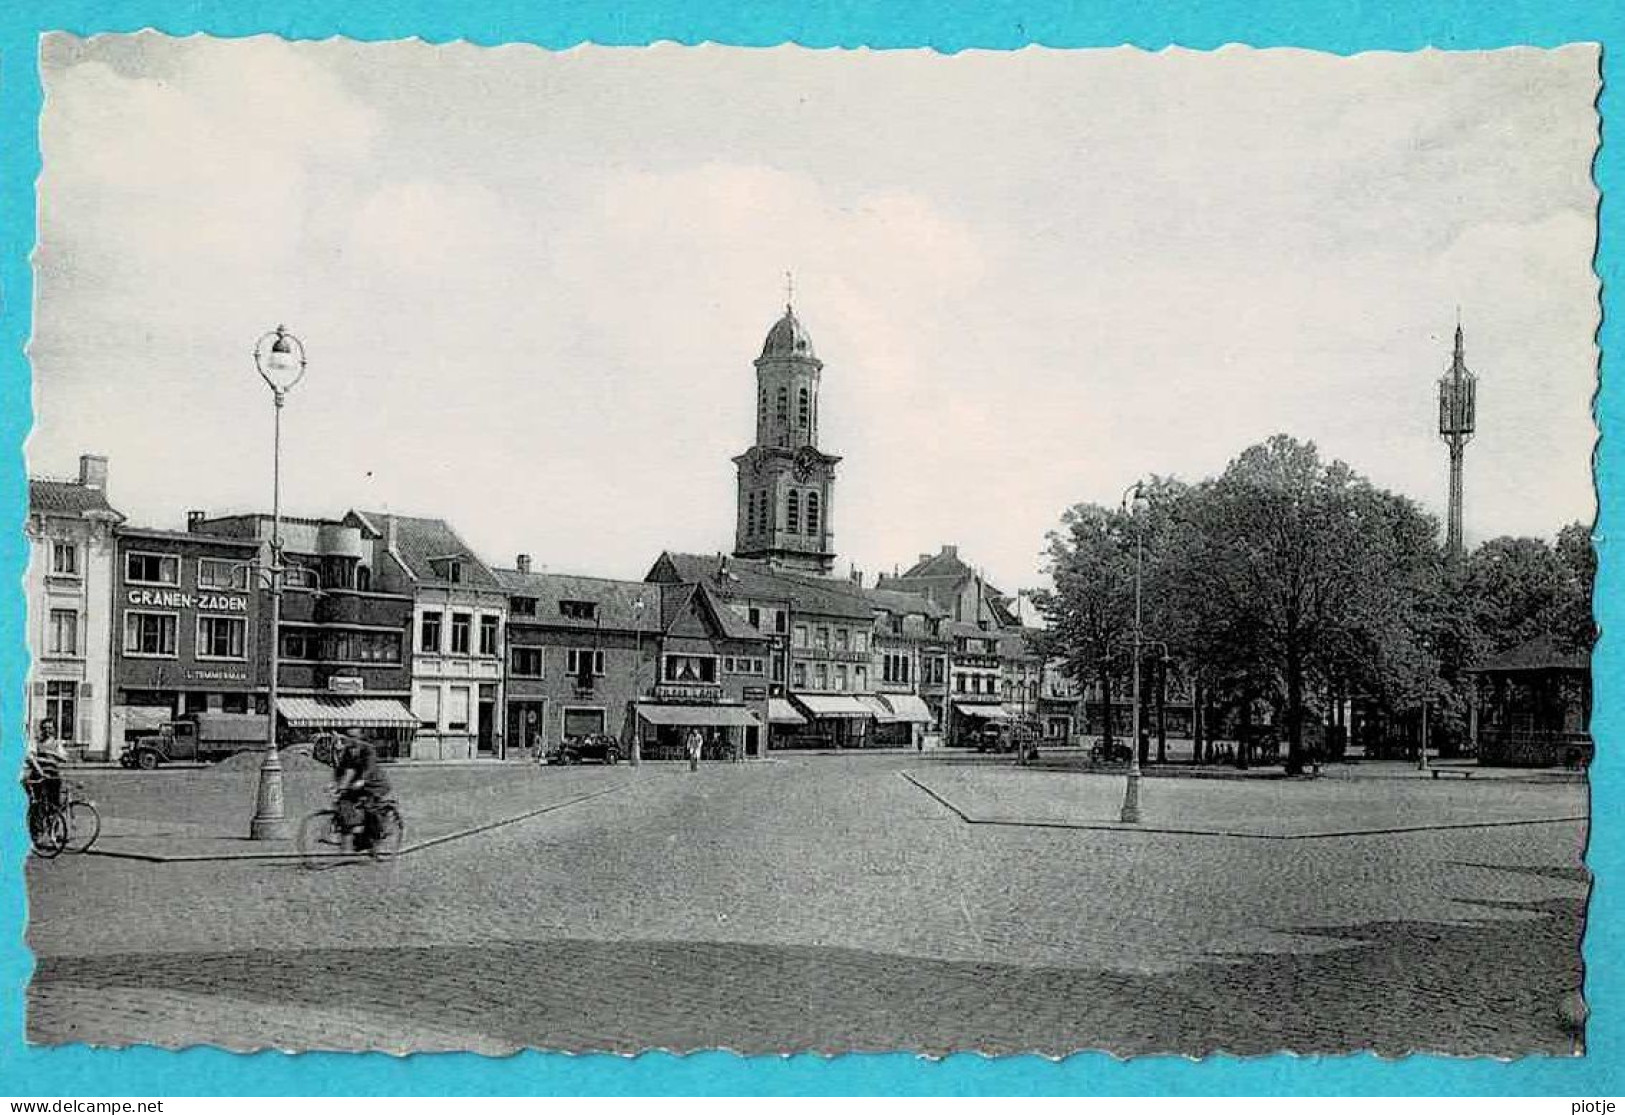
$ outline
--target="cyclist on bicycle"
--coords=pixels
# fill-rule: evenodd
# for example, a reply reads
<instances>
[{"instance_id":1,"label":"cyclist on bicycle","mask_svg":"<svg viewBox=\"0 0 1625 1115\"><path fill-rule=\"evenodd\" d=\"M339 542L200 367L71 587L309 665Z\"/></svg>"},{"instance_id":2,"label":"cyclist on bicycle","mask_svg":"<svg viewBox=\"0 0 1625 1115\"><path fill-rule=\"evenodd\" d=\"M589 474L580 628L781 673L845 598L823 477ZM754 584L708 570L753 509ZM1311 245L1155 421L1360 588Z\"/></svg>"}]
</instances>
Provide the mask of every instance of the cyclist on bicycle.
<instances>
[{"instance_id":1,"label":"cyclist on bicycle","mask_svg":"<svg viewBox=\"0 0 1625 1115\"><path fill-rule=\"evenodd\" d=\"M380 766L373 746L356 729L346 729L343 735L342 746L335 763L335 798L341 824L347 829L356 830L355 849L363 852L379 839L377 806L390 796L390 785Z\"/></svg>"},{"instance_id":2,"label":"cyclist on bicycle","mask_svg":"<svg viewBox=\"0 0 1625 1115\"><path fill-rule=\"evenodd\" d=\"M57 738L50 722L46 721L41 726L39 739L31 742L25 754L25 764L22 781L31 801L59 807L63 804L61 771L67 759L65 750Z\"/></svg>"}]
</instances>

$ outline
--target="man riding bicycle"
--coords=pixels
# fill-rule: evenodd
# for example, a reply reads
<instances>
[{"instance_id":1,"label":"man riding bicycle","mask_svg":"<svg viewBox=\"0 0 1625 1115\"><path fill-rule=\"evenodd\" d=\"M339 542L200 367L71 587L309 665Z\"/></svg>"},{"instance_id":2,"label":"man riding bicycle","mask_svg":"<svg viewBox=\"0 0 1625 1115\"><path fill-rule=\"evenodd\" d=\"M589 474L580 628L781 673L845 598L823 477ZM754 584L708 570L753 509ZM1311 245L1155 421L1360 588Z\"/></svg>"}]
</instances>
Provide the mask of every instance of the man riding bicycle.
<instances>
[{"instance_id":1,"label":"man riding bicycle","mask_svg":"<svg viewBox=\"0 0 1625 1115\"><path fill-rule=\"evenodd\" d=\"M354 846L357 851L366 851L383 835L378 830L378 805L390 796L390 785L380 766L373 746L356 729L347 729L343 734L343 745L335 761L335 784L334 791L340 822L346 829L356 832Z\"/></svg>"}]
</instances>

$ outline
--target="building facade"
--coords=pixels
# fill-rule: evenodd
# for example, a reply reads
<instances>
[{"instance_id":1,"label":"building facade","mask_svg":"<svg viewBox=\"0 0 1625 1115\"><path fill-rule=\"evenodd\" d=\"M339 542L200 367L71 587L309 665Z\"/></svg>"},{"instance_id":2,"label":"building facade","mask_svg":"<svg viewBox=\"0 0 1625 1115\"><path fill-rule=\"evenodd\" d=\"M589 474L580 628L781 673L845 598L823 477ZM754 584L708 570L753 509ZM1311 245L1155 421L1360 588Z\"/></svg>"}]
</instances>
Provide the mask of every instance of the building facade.
<instances>
[{"instance_id":1,"label":"building facade","mask_svg":"<svg viewBox=\"0 0 1625 1115\"><path fill-rule=\"evenodd\" d=\"M254 574L260 550L257 540L189 531L176 531L127 525L117 528L117 565L112 603L114 638L111 723L115 752L129 736L149 732L162 722L198 713L264 714L260 596Z\"/></svg>"},{"instance_id":2,"label":"building facade","mask_svg":"<svg viewBox=\"0 0 1625 1115\"><path fill-rule=\"evenodd\" d=\"M387 758L409 756L417 724L408 706L411 697L410 656L414 600L411 594L381 590L377 573L384 559L381 536L353 521L283 517L280 538L286 572L278 629L279 738L292 743L325 731L353 728L364 731ZM189 532L237 538L254 543L259 565L269 567L273 517L258 513L212 518L195 511L187 517ZM255 666L258 693L267 689L271 610L261 606Z\"/></svg>"},{"instance_id":3,"label":"building facade","mask_svg":"<svg viewBox=\"0 0 1625 1115\"><path fill-rule=\"evenodd\" d=\"M504 753L504 697L508 590L445 520L354 509L343 520L378 538L380 560L370 579L373 589L413 598L413 619L410 652L411 710L420 724L411 742L410 757L421 759L501 758Z\"/></svg>"},{"instance_id":4,"label":"building facade","mask_svg":"<svg viewBox=\"0 0 1625 1115\"><path fill-rule=\"evenodd\" d=\"M114 623L113 590L117 564L116 528L124 519L107 501L107 460L103 456L83 455L75 480L29 479L29 514L24 528L30 548L26 585L28 647L32 663L24 710L30 735L37 736L44 724L75 755L95 762L116 758L119 749L111 725L111 689Z\"/></svg>"}]
</instances>

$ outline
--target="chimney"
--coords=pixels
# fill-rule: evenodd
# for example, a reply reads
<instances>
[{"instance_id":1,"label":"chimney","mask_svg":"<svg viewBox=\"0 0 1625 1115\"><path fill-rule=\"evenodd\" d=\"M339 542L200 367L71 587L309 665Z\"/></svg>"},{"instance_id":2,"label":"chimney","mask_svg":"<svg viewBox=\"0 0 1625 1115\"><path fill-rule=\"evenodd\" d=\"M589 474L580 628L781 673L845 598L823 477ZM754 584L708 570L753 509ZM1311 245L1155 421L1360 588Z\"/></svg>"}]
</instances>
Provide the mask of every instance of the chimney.
<instances>
[{"instance_id":1,"label":"chimney","mask_svg":"<svg viewBox=\"0 0 1625 1115\"><path fill-rule=\"evenodd\" d=\"M387 550L395 550L397 543L397 527L395 519L392 515L386 515L384 521L384 539Z\"/></svg>"},{"instance_id":2,"label":"chimney","mask_svg":"<svg viewBox=\"0 0 1625 1115\"><path fill-rule=\"evenodd\" d=\"M531 571L531 557L529 554L521 553L516 556L516 565L517 571L523 574L529 574Z\"/></svg>"},{"instance_id":3,"label":"chimney","mask_svg":"<svg viewBox=\"0 0 1625 1115\"><path fill-rule=\"evenodd\" d=\"M941 556L958 558L958 550L957 545L944 544L941 548Z\"/></svg>"},{"instance_id":4,"label":"chimney","mask_svg":"<svg viewBox=\"0 0 1625 1115\"><path fill-rule=\"evenodd\" d=\"M918 564L923 564L931 560L933 555L926 553L921 553L918 557Z\"/></svg>"},{"instance_id":5,"label":"chimney","mask_svg":"<svg viewBox=\"0 0 1625 1115\"><path fill-rule=\"evenodd\" d=\"M849 577L852 584L860 588L863 586L864 573L853 565L850 570Z\"/></svg>"},{"instance_id":6,"label":"chimney","mask_svg":"<svg viewBox=\"0 0 1625 1115\"><path fill-rule=\"evenodd\" d=\"M79 458L79 483L83 486L105 492L108 478L108 460L105 456L85 454Z\"/></svg>"},{"instance_id":7,"label":"chimney","mask_svg":"<svg viewBox=\"0 0 1625 1115\"><path fill-rule=\"evenodd\" d=\"M204 522L206 518L206 512L199 510L189 510L186 516L186 528L188 532L196 533L201 531Z\"/></svg>"}]
</instances>

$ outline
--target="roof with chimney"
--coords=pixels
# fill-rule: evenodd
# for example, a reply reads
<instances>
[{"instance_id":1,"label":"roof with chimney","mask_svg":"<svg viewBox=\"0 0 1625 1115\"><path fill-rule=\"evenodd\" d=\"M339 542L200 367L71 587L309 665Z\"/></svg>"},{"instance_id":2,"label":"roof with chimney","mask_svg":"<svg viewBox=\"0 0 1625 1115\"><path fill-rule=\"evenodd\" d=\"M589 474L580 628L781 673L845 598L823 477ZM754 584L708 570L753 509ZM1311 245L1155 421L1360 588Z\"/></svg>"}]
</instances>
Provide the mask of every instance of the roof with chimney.
<instances>
[{"instance_id":1,"label":"roof with chimney","mask_svg":"<svg viewBox=\"0 0 1625 1115\"><path fill-rule=\"evenodd\" d=\"M445 520L370 511L352 510L349 516L388 542L387 551L417 582L441 585L457 585L470 588L500 590L504 587L491 570ZM446 563L453 560L461 564L461 577L456 582L450 579Z\"/></svg>"},{"instance_id":2,"label":"roof with chimney","mask_svg":"<svg viewBox=\"0 0 1625 1115\"><path fill-rule=\"evenodd\" d=\"M29 509L32 514L83 517L87 515L108 517L116 521L122 521L124 516L109 505L104 489L72 481L38 478L30 478L29 483Z\"/></svg>"}]
</instances>

